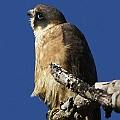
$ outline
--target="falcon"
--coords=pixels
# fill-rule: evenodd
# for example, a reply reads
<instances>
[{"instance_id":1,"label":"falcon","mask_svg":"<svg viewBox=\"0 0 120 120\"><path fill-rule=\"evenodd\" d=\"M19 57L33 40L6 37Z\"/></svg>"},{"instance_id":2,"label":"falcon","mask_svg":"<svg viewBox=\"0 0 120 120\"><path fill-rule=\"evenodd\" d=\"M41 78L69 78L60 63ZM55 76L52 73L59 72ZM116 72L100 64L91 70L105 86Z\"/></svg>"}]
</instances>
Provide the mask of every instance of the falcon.
<instances>
[{"instance_id":1,"label":"falcon","mask_svg":"<svg viewBox=\"0 0 120 120\"><path fill-rule=\"evenodd\" d=\"M26 15L30 16L30 20L31 26L34 32L35 40L35 85L34 90L31 96L37 96L44 101L44 103L48 106L50 110L55 109L60 109L60 102L64 103L65 102L71 97L75 98L76 94L71 91L64 86L56 82L51 74L49 69L49 65L51 62L55 62L61 66L70 73L79 78L83 80L92 86L96 81L97 83L97 76L95 64L90 50L86 40L84 36L80 30L74 25L67 22L64 16L60 11L55 8L54 7L41 4L38 4L35 8L28 11ZM88 113L88 114L85 118L85 120L100 120L100 112L98 107L97 109Z\"/></svg>"}]
</instances>

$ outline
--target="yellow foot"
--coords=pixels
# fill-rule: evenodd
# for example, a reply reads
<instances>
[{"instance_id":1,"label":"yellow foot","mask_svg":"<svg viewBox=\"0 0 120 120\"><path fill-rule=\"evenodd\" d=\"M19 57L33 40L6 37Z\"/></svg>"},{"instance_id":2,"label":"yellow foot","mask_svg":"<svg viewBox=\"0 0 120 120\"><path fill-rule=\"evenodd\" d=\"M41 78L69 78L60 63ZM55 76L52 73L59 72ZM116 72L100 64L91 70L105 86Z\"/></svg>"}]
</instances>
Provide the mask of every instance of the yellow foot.
<instances>
[{"instance_id":1,"label":"yellow foot","mask_svg":"<svg viewBox=\"0 0 120 120\"><path fill-rule=\"evenodd\" d=\"M52 120L53 116L59 111L59 109L53 108L53 109L48 111L46 115L46 117L48 120Z\"/></svg>"}]
</instances>

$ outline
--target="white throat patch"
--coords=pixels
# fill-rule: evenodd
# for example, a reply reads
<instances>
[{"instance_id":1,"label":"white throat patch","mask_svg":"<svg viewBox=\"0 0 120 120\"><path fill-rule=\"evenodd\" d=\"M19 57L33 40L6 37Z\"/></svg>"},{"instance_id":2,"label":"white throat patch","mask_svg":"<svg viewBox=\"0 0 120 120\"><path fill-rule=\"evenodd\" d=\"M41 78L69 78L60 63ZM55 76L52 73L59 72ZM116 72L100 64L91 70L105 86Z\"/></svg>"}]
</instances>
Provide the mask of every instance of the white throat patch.
<instances>
[{"instance_id":1,"label":"white throat patch","mask_svg":"<svg viewBox=\"0 0 120 120\"><path fill-rule=\"evenodd\" d=\"M37 39L37 37L41 37L41 34L42 36L44 32L54 26L55 26L55 24L51 24L53 23L47 25L45 28L43 28L40 26L39 26L34 29L34 18L31 18L30 20L31 24L31 28L32 27L34 31L34 35Z\"/></svg>"},{"instance_id":2,"label":"white throat patch","mask_svg":"<svg viewBox=\"0 0 120 120\"><path fill-rule=\"evenodd\" d=\"M41 37L41 35L43 35L46 31L56 25L54 24L49 24L47 27L43 28L40 26L37 27L35 31L34 29L34 34L37 39L37 37Z\"/></svg>"}]
</instances>

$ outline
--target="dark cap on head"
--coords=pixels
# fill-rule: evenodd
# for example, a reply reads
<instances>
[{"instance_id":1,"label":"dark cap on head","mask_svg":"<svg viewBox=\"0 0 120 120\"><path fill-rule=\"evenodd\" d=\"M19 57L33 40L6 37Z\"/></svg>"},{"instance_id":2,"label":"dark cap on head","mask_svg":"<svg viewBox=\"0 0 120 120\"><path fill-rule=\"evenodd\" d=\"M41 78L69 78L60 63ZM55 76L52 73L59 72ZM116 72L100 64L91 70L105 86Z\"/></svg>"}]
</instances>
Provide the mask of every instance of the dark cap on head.
<instances>
[{"instance_id":1,"label":"dark cap on head","mask_svg":"<svg viewBox=\"0 0 120 120\"><path fill-rule=\"evenodd\" d=\"M58 24L65 23L66 21L65 17L64 16L60 11L55 8L54 7L41 4L39 4L33 9L28 11L27 14L27 15L31 17L32 20L33 18L33 26L34 28L38 26L42 26L40 27L44 28L49 24L53 24L57 25Z\"/></svg>"}]
</instances>

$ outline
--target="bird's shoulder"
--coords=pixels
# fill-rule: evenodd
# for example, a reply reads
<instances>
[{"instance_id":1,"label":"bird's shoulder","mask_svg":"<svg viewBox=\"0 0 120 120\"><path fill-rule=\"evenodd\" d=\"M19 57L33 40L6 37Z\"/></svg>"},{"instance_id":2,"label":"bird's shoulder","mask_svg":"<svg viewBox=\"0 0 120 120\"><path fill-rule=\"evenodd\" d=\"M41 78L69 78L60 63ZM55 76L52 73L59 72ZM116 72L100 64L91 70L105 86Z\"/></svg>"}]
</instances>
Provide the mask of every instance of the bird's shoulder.
<instances>
[{"instance_id":1,"label":"bird's shoulder","mask_svg":"<svg viewBox=\"0 0 120 120\"><path fill-rule=\"evenodd\" d=\"M85 38L83 34L74 24L68 23L63 23L61 27L63 32L64 37L66 37L70 39L68 40L73 40L74 39L74 41L80 39L80 38L84 40ZM73 39L71 39L72 37Z\"/></svg>"},{"instance_id":2,"label":"bird's shoulder","mask_svg":"<svg viewBox=\"0 0 120 120\"><path fill-rule=\"evenodd\" d=\"M91 85L93 85L97 80L97 76L96 69L94 61L92 54L85 37L84 38L84 34L74 25L69 23L64 23L61 28L62 28L63 37L63 41L66 46L69 46L66 52L67 59L66 59L68 67L71 71L70 72L75 75L75 76L80 78L82 79Z\"/></svg>"}]
</instances>

